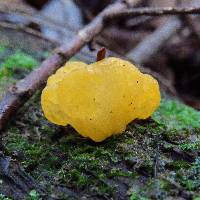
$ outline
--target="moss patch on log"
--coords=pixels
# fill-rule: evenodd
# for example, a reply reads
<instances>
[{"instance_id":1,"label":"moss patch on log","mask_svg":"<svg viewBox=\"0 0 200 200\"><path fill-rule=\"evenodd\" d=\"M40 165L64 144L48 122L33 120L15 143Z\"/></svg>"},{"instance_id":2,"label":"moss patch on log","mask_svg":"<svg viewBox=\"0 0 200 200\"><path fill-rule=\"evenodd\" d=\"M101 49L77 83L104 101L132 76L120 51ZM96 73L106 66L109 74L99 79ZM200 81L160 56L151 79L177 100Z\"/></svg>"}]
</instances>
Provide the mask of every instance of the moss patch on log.
<instances>
[{"instance_id":1,"label":"moss patch on log","mask_svg":"<svg viewBox=\"0 0 200 200\"><path fill-rule=\"evenodd\" d=\"M124 134L110 138L101 143L95 143L88 139L83 138L74 131L71 127L63 128L50 124L43 116L39 102L40 94L36 94L21 110L15 119L10 125L10 128L4 133L3 142L5 146L6 154L14 159L20 160L26 171L46 187L50 194L59 198L72 198L77 199L81 197L90 198L130 198L135 199L134 195L142 199L161 199L178 196L180 192L180 188L191 198L198 195L200 179L198 157L200 139L199 138L199 128L196 123L196 120L200 120L199 112L192 109L175 100L163 98L161 106L151 118L145 121L139 121L131 123ZM179 123L178 128L174 122L169 125L168 123L171 118ZM180 108L183 116L177 113ZM168 105L172 110L170 114ZM171 107L175 108L175 112Z\"/></svg>"},{"instance_id":2,"label":"moss patch on log","mask_svg":"<svg viewBox=\"0 0 200 200\"><path fill-rule=\"evenodd\" d=\"M152 199L161 199L181 197L191 199L196 199L200 196L199 191L200 187L199 183L200 171L199 157L200 141L200 112L197 111L173 99L163 96L160 108L156 111L150 119L143 121L136 121L129 124L125 133L119 136L114 136L101 143L95 143L88 139L84 138L77 134L75 130L70 127L62 128L49 123L44 117L41 110L40 101L40 92L38 92L20 111L3 134L2 138L2 142L5 155L9 156L14 160L18 160L28 173L36 179L48 191L46 198L69 199L139 199L143 200ZM42 198L38 192L33 189L31 193L27 194L27 199L31 199L35 195L38 199ZM5 89L7 86L5 79L0 79L0 87ZM17 79L8 77L10 84ZM8 196L13 199L14 195ZM1 51L6 52L6 48ZM10 57L11 53L6 57Z\"/></svg>"}]
</instances>

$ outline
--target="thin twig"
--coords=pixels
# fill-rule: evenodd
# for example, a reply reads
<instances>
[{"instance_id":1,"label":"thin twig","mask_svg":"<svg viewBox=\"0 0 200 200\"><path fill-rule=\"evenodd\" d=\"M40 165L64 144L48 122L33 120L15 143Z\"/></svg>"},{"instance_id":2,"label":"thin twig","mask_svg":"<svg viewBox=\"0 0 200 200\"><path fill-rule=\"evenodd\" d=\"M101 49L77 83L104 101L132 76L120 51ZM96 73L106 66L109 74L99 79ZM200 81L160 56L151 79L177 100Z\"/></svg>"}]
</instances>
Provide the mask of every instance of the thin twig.
<instances>
[{"instance_id":1,"label":"thin twig","mask_svg":"<svg viewBox=\"0 0 200 200\"><path fill-rule=\"evenodd\" d=\"M116 18L125 17L129 17L142 16L146 15L147 16L154 16L171 15L177 15L200 14L200 7L167 7L155 8L148 7L144 8L130 8L122 10L120 12L108 14L109 15L104 17L107 19L107 20Z\"/></svg>"},{"instance_id":2,"label":"thin twig","mask_svg":"<svg viewBox=\"0 0 200 200\"><path fill-rule=\"evenodd\" d=\"M59 42L54 40L53 40L45 36L40 32L26 26L22 25L15 24L7 22L4 22L0 21L0 27L6 28L7 29L11 29L19 31L23 31L24 32L40 39L42 39L46 41L51 43L56 44Z\"/></svg>"}]
</instances>

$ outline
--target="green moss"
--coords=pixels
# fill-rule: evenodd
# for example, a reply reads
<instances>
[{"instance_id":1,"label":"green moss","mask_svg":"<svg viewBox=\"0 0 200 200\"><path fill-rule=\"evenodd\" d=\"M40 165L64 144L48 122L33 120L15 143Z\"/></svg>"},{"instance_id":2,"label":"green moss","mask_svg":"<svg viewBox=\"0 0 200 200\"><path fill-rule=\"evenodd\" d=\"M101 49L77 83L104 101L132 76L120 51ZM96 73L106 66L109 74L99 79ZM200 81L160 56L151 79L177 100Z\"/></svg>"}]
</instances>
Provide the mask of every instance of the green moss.
<instances>
[{"instance_id":1,"label":"green moss","mask_svg":"<svg viewBox=\"0 0 200 200\"><path fill-rule=\"evenodd\" d=\"M20 134L19 129L16 129L14 128L9 131L11 131L8 138L7 137L7 142L6 149L8 154L12 154L13 152L22 153L24 154L24 158L22 162L25 168L26 167L35 164L40 161L41 158L45 156L46 153L42 153L44 152L44 146L41 145L37 143L33 143L29 142L27 138L24 137Z\"/></svg>"},{"instance_id":2,"label":"green moss","mask_svg":"<svg viewBox=\"0 0 200 200\"><path fill-rule=\"evenodd\" d=\"M1 46L0 44L0 53L4 53L5 52L7 48L5 46Z\"/></svg>"},{"instance_id":3,"label":"green moss","mask_svg":"<svg viewBox=\"0 0 200 200\"><path fill-rule=\"evenodd\" d=\"M144 187L139 188L139 190L135 190L133 187L133 192L132 194L135 199L142 199L140 198L149 199L166 199L168 192L172 189L174 189L174 186L173 186L167 181L163 179L158 177L159 178L152 178L148 179L143 186Z\"/></svg>"},{"instance_id":4,"label":"green moss","mask_svg":"<svg viewBox=\"0 0 200 200\"><path fill-rule=\"evenodd\" d=\"M59 182L76 187L81 187L85 188L86 187L90 189L88 190L97 194L108 196L112 194L114 190L113 186L110 186L105 180L106 174L107 168L110 160L114 162L116 160L112 158L112 152L97 146L92 146L82 141L81 144L74 145L73 137L69 134L64 140L62 144L60 142L60 148L67 148L67 152L65 151L68 156L66 162L58 172L56 177L58 178ZM66 140L68 142L70 141L72 145L66 144ZM68 137L70 138L68 141Z\"/></svg>"},{"instance_id":5,"label":"green moss","mask_svg":"<svg viewBox=\"0 0 200 200\"><path fill-rule=\"evenodd\" d=\"M178 171L177 172L176 177L180 184L188 190L191 191L199 191L200 187L200 158L197 158L196 162L193 164L191 168L187 169L181 169Z\"/></svg>"},{"instance_id":6,"label":"green moss","mask_svg":"<svg viewBox=\"0 0 200 200\"><path fill-rule=\"evenodd\" d=\"M24 199L27 200L42 200L42 199L39 194L36 190L31 190L28 197Z\"/></svg>"},{"instance_id":7,"label":"green moss","mask_svg":"<svg viewBox=\"0 0 200 200\"><path fill-rule=\"evenodd\" d=\"M200 138L199 140L194 142L184 143L179 145L180 149L184 151L196 151L200 149Z\"/></svg>"},{"instance_id":8,"label":"green moss","mask_svg":"<svg viewBox=\"0 0 200 200\"><path fill-rule=\"evenodd\" d=\"M106 177L104 173L103 172L101 173L98 171L96 171L96 174L94 170L89 171L88 169L84 170L83 167L83 165L79 167L78 165L76 166L70 166L66 164L59 171L56 177L58 178L59 182L68 186L69 187L79 188L80 191L81 187L83 189L85 188L92 193L105 196L112 196L115 190L113 186L109 185L109 183L106 183L105 178Z\"/></svg>"},{"instance_id":9,"label":"green moss","mask_svg":"<svg viewBox=\"0 0 200 200\"><path fill-rule=\"evenodd\" d=\"M66 137L59 141L58 148L67 155L66 160L62 167L58 172L56 176L56 179L63 184L77 188L88 188L90 192L95 191L95 194L102 195L102 191L106 191L105 196L111 197L116 191L115 185L110 185L109 179L116 180L121 177L125 177L130 179L129 181L135 180L137 173L116 166L125 161L136 156L137 154L142 157L139 152L134 151L134 149L138 148L138 144L132 133L124 134L120 136L116 137L112 137L108 139L102 143L97 144L85 139L78 135L74 133L68 133ZM145 157L149 156L148 153L143 153L144 158Z\"/></svg>"},{"instance_id":10,"label":"green moss","mask_svg":"<svg viewBox=\"0 0 200 200\"><path fill-rule=\"evenodd\" d=\"M128 177L135 178L136 177L136 173L129 171L123 171L122 169L118 168L115 168L111 169L108 175L108 177Z\"/></svg>"},{"instance_id":11,"label":"green moss","mask_svg":"<svg viewBox=\"0 0 200 200\"><path fill-rule=\"evenodd\" d=\"M172 100L164 98L163 97L159 108L151 117L161 125L165 126L167 129L168 130L179 130L188 129L186 130L193 128L199 129L200 127L200 112L197 111L192 108L181 103L176 100Z\"/></svg>"},{"instance_id":12,"label":"green moss","mask_svg":"<svg viewBox=\"0 0 200 200\"><path fill-rule=\"evenodd\" d=\"M0 194L0 200L11 200L13 199L9 198L2 194Z\"/></svg>"},{"instance_id":13,"label":"green moss","mask_svg":"<svg viewBox=\"0 0 200 200\"><path fill-rule=\"evenodd\" d=\"M1 64L0 69L0 79L5 76L7 76L8 77L13 75L16 70L17 69L21 69L30 71L32 69L38 65L37 59L36 61L32 56L31 56L20 51L17 51L17 52L12 55L11 55L5 59L3 63Z\"/></svg>"},{"instance_id":14,"label":"green moss","mask_svg":"<svg viewBox=\"0 0 200 200\"><path fill-rule=\"evenodd\" d=\"M79 171L80 170L75 169L75 168L66 173L66 169L64 168L62 168L58 173L60 180L66 180L65 183L71 184L77 187L86 186L87 186L90 181L90 177L87 176Z\"/></svg>"},{"instance_id":15,"label":"green moss","mask_svg":"<svg viewBox=\"0 0 200 200\"><path fill-rule=\"evenodd\" d=\"M31 101L28 102L19 114L19 118L15 122L17 123L8 128L3 139L5 145L5 149L7 154L17 156L17 159L20 159L22 165L27 169L31 169L31 174L37 179L41 179L41 174L37 170L42 169L42 168L46 170L46 173L51 174L55 173L55 169L57 169L57 163L60 158L59 155L55 151L55 147L51 143L51 138L52 134L58 130L58 127L52 125L47 122L44 118L40 108L40 104L37 104L40 94L36 94ZM27 112L27 108L31 109ZM38 169L34 171L33 169Z\"/></svg>"},{"instance_id":16,"label":"green moss","mask_svg":"<svg viewBox=\"0 0 200 200\"><path fill-rule=\"evenodd\" d=\"M31 69L36 66L37 66L38 62L31 56L27 54L20 51L17 51L17 52L7 58L2 65L3 67L8 68L20 67L24 68Z\"/></svg>"},{"instance_id":17,"label":"green moss","mask_svg":"<svg viewBox=\"0 0 200 200\"><path fill-rule=\"evenodd\" d=\"M173 161L167 164L166 167L171 169L175 170L184 169L182 168L186 169L190 167L190 164L185 161L181 160L176 160L174 161Z\"/></svg>"},{"instance_id":18,"label":"green moss","mask_svg":"<svg viewBox=\"0 0 200 200\"><path fill-rule=\"evenodd\" d=\"M194 197L193 200L200 200L200 196L198 197Z\"/></svg>"},{"instance_id":19,"label":"green moss","mask_svg":"<svg viewBox=\"0 0 200 200\"><path fill-rule=\"evenodd\" d=\"M135 192L133 192L130 198L130 200L149 200L149 198L143 197L138 194Z\"/></svg>"}]
</instances>

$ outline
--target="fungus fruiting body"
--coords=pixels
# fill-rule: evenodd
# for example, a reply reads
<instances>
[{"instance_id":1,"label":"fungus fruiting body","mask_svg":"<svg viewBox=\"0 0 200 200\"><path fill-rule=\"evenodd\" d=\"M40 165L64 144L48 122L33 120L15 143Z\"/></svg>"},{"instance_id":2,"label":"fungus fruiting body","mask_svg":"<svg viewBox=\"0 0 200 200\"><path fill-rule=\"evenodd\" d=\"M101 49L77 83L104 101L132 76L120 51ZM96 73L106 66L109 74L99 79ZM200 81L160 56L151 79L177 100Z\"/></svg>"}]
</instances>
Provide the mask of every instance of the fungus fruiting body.
<instances>
[{"instance_id":1,"label":"fungus fruiting body","mask_svg":"<svg viewBox=\"0 0 200 200\"><path fill-rule=\"evenodd\" d=\"M42 108L47 119L52 122L59 125L65 126L69 124L74 128L83 136L90 138L96 142L100 142L114 134L120 134L126 129L126 125L135 119L146 119L154 112L159 105L160 101L160 95L158 82L151 76L140 72L134 65L127 61L118 58L110 57L89 65L82 62L68 62L53 75L48 80L45 88L42 93L41 100Z\"/></svg>"}]
</instances>

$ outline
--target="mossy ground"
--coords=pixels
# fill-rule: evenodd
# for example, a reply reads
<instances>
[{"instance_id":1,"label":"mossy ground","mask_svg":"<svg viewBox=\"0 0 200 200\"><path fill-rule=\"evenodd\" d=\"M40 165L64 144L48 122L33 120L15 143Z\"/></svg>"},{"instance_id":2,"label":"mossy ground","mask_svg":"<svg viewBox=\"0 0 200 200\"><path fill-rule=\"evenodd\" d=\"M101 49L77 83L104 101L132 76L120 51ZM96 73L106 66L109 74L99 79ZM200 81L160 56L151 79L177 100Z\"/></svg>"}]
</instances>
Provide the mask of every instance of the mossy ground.
<instances>
[{"instance_id":1,"label":"mossy ground","mask_svg":"<svg viewBox=\"0 0 200 200\"><path fill-rule=\"evenodd\" d=\"M41 110L40 101L40 92L38 92L20 111L4 133L2 138L5 150L5 154L19 161L24 168L29 173L42 185L47 189L49 196L59 199L130 199L134 200L137 199L145 200L150 199L165 199L170 196L173 199L180 196L187 199L198 199L200 187L200 112L194 110L173 99L163 96L160 108L156 111L150 119L143 121L137 121L129 124L125 133L119 136L112 137L101 143L95 143L78 135L71 127L63 128L54 125L48 122L44 117ZM35 190L27 195L27 199L41 199Z\"/></svg>"},{"instance_id":2,"label":"mossy ground","mask_svg":"<svg viewBox=\"0 0 200 200\"><path fill-rule=\"evenodd\" d=\"M5 92L9 87L11 85L17 81L18 80L22 78L34 68L39 65L37 59L32 56L25 53L20 50L16 50L10 49L4 46L0 46L0 100L5 93Z\"/></svg>"}]
</instances>

